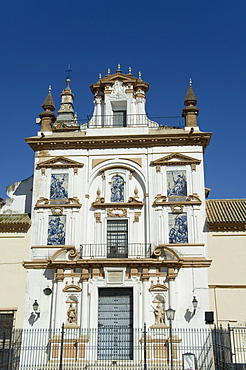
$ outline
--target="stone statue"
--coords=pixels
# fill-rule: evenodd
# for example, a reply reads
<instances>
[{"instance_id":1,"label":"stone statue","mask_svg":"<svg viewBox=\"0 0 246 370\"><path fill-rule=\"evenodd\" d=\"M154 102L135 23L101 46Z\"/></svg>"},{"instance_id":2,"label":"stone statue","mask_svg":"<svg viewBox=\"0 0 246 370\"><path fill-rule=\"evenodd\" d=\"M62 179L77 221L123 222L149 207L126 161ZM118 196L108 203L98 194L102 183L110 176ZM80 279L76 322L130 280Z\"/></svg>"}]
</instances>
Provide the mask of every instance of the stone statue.
<instances>
[{"instance_id":1,"label":"stone statue","mask_svg":"<svg viewBox=\"0 0 246 370\"><path fill-rule=\"evenodd\" d=\"M76 324L77 322L77 318L76 307L73 306L71 302L69 308L67 312L67 317L68 323Z\"/></svg>"},{"instance_id":2,"label":"stone statue","mask_svg":"<svg viewBox=\"0 0 246 370\"><path fill-rule=\"evenodd\" d=\"M160 304L157 304L156 308L154 309L155 319L155 324L164 324L164 311Z\"/></svg>"}]
</instances>

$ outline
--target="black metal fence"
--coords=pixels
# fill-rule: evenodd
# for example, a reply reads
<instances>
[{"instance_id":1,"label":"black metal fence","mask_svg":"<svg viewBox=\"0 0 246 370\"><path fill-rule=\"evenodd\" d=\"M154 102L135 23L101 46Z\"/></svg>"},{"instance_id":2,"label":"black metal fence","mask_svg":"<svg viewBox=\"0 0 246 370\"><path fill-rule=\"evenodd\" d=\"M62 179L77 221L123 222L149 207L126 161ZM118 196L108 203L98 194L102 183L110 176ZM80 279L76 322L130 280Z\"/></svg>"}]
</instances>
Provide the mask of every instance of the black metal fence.
<instances>
[{"instance_id":1,"label":"black metal fence","mask_svg":"<svg viewBox=\"0 0 246 370\"><path fill-rule=\"evenodd\" d=\"M212 331L215 366L216 370L246 370L246 327L232 327L228 326L227 328L219 327L220 328L215 327Z\"/></svg>"},{"instance_id":2,"label":"black metal fence","mask_svg":"<svg viewBox=\"0 0 246 370\"><path fill-rule=\"evenodd\" d=\"M78 122L81 126L82 129L88 128L109 127L132 127L136 126L136 127L140 126L145 127L153 127L164 126L181 128L185 126L185 122L184 117L179 116L163 117L149 117L145 114L119 114L122 112L114 112L117 114L111 115L100 115L88 116L87 120L78 120Z\"/></svg>"},{"instance_id":3,"label":"black metal fence","mask_svg":"<svg viewBox=\"0 0 246 370\"><path fill-rule=\"evenodd\" d=\"M84 259L87 258L144 258L150 258L154 247L150 244L146 243L119 243L114 245L112 244L82 244L80 251L80 257Z\"/></svg>"},{"instance_id":4,"label":"black metal fence","mask_svg":"<svg viewBox=\"0 0 246 370\"><path fill-rule=\"evenodd\" d=\"M134 329L130 327L106 327L95 329L88 329L72 328L65 325L60 329L55 330L39 329L33 329L13 330L7 334L8 338L4 340L2 335L0 346L0 370L38 370L42 369L59 370L67 370L90 369L94 370L109 369L116 370L125 368L135 370L164 370L171 369L171 362L174 370L192 369L192 362L197 370L214 369L211 331L207 329L173 329L171 339L169 328Z\"/></svg>"}]
</instances>

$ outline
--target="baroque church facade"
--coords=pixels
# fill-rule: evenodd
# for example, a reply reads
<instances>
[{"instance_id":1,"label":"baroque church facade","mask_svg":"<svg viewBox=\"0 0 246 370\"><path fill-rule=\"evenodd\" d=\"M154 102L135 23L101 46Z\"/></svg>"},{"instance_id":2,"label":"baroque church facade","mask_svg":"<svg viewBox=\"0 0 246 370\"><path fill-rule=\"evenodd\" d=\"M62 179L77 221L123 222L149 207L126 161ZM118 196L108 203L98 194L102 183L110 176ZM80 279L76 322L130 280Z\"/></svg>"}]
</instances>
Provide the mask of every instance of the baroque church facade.
<instances>
[{"instance_id":1,"label":"baroque church facade","mask_svg":"<svg viewBox=\"0 0 246 370\"><path fill-rule=\"evenodd\" d=\"M24 262L27 278L24 323L24 328L60 328L64 322L66 328L101 329L114 326L140 328L146 323L147 329L168 328L168 323L165 311L169 308L175 310L174 327L204 327L204 312L209 310L208 277L209 259L205 228L206 217L203 154L212 134L200 131L197 122L198 108L191 82L185 97L183 113L184 127L161 125L148 117L145 110L146 96L149 86L140 76L134 77L131 72L123 74L119 65L117 71L106 76L90 86L94 99L94 111L90 120L82 125L74 113L74 97L70 85L70 79L66 78L66 86L62 92L57 118L54 113L55 107L50 90L42 106L44 110L40 115L40 130L36 136L25 139L35 154L32 208L32 223L29 258ZM38 306L39 316L32 311L34 301ZM199 302L195 311L192 302Z\"/></svg>"}]
</instances>

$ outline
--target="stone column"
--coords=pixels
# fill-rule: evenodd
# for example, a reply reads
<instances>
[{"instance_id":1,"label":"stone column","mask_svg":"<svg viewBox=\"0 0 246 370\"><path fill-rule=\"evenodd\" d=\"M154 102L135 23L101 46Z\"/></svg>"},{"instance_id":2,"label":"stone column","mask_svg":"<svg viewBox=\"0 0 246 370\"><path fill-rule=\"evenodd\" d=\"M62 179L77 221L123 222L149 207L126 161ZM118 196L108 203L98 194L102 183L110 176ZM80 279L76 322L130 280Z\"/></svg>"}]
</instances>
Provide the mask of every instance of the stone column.
<instances>
[{"instance_id":1,"label":"stone column","mask_svg":"<svg viewBox=\"0 0 246 370\"><path fill-rule=\"evenodd\" d=\"M88 328L88 286L89 282L88 284L89 276L88 269L83 268L82 271L82 301L81 324L81 328L86 329Z\"/></svg>"},{"instance_id":2,"label":"stone column","mask_svg":"<svg viewBox=\"0 0 246 370\"><path fill-rule=\"evenodd\" d=\"M148 322L149 321L148 298L149 277L149 269L147 268L143 268L142 271L142 312L143 324Z\"/></svg>"}]
</instances>

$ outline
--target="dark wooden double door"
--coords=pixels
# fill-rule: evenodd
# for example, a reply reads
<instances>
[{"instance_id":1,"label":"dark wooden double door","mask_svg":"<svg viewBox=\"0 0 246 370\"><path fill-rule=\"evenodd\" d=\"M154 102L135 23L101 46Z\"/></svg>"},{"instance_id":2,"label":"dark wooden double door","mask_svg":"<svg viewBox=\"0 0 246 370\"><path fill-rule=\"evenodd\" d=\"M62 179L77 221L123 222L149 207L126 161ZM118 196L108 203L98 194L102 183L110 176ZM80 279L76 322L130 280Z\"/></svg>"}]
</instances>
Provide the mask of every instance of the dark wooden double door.
<instances>
[{"instance_id":1,"label":"dark wooden double door","mask_svg":"<svg viewBox=\"0 0 246 370\"><path fill-rule=\"evenodd\" d=\"M98 318L98 360L108 359L116 360L119 359L125 360L133 358L133 292L131 288L101 288L99 291Z\"/></svg>"}]
</instances>

